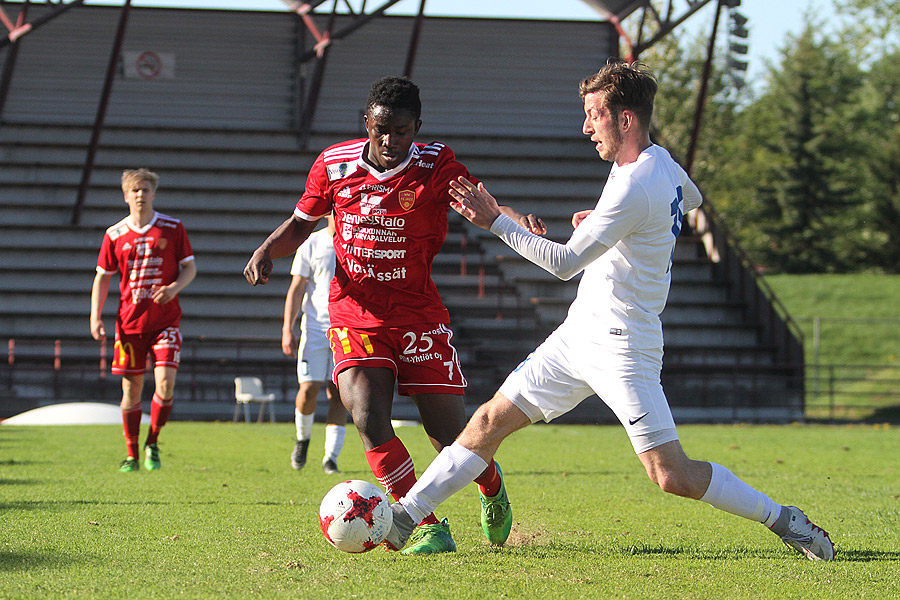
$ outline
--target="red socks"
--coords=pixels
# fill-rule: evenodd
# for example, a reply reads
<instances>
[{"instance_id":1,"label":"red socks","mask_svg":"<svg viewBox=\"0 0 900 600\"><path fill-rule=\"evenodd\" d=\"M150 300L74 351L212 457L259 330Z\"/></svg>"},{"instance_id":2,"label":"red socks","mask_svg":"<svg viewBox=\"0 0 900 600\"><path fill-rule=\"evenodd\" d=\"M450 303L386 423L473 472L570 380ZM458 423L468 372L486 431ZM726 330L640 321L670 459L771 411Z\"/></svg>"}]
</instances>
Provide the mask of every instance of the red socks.
<instances>
[{"instance_id":1,"label":"red socks","mask_svg":"<svg viewBox=\"0 0 900 600\"><path fill-rule=\"evenodd\" d=\"M139 456L138 448L139 444L140 423L142 414L140 404L138 406L128 411L122 410L124 436L126 440L126 445L129 457L137 460Z\"/></svg>"},{"instance_id":2,"label":"red socks","mask_svg":"<svg viewBox=\"0 0 900 600\"><path fill-rule=\"evenodd\" d=\"M374 475L396 501L403 497L416 482L415 472L413 462L406 448L397 436L385 443L364 453ZM431 513L421 524L437 524L439 520Z\"/></svg>"},{"instance_id":3,"label":"red socks","mask_svg":"<svg viewBox=\"0 0 900 600\"><path fill-rule=\"evenodd\" d=\"M147 436L146 445L156 444L161 429L166 423L172 410L173 402L173 398L165 399L160 396L156 393L154 393L151 404L151 418L150 431Z\"/></svg>"},{"instance_id":4,"label":"red socks","mask_svg":"<svg viewBox=\"0 0 900 600\"><path fill-rule=\"evenodd\" d=\"M141 406L137 406L128 411L122 410L124 436L126 441L128 456L137 460L139 456L139 438L142 413ZM161 428L166 424L172 409L173 402L171 398L167 400L155 393L151 403L151 422L145 445L156 444Z\"/></svg>"},{"instance_id":5,"label":"red socks","mask_svg":"<svg viewBox=\"0 0 900 600\"><path fill-rule=\"evenodd\" d=\"M480 492L485 496L490 498L499 494L502 480L496 467L496 463L492 460L486 469L479 477L474 480L479 486Z\"/></svg>"}]
</instances>

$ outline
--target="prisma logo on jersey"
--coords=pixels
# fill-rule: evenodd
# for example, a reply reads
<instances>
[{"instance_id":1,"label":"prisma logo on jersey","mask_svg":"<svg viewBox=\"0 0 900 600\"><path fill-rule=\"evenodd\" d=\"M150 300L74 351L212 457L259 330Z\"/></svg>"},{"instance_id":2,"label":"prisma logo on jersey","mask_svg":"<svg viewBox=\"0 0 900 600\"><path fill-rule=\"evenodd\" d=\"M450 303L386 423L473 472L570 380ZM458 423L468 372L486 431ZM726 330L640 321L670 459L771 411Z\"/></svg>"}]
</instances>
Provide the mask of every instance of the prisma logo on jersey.
<instances>
[{"instance_id":1,"label":"prisma logo on jersey","mask_svg":"<svg viewBox=\"0 0 900 600\"><path fill-rule=\"evenodd\" d=\"M386 209L382 208L381 204L384 198L383 196L378 196L365 193L361 193L360 208L361 215L382 215L387 213Z\"/></svg>"}]
</instances>

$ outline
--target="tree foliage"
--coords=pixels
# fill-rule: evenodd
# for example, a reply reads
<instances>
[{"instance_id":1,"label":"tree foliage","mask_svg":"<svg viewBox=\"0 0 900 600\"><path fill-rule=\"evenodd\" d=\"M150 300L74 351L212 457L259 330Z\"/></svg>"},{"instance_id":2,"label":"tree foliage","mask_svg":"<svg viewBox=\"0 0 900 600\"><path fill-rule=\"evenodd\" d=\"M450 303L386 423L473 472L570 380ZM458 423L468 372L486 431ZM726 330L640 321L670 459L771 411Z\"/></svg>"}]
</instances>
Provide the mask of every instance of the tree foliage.
<instances>
[{"instance_id":1,"label":"tree foliage","mask_svg":"<svg viewBox=\"0 0 900 600\"><path fill-rule=\"evenodd\" d=\"M837 0L836 6L842 13L855 17L833 32L808 11L801 33L787 36L758 93L737 103L720 59L715 65L692 175L748 253L770 272L813 273L868 271L900 272L900 46L894 38L900 26L900 0ZM705 55L703 39L663 43L652 58L659 62L661 92L656 103L662 142L676 153L686 150L696 104L696 91Z\"/></svg>"}]
</instances>

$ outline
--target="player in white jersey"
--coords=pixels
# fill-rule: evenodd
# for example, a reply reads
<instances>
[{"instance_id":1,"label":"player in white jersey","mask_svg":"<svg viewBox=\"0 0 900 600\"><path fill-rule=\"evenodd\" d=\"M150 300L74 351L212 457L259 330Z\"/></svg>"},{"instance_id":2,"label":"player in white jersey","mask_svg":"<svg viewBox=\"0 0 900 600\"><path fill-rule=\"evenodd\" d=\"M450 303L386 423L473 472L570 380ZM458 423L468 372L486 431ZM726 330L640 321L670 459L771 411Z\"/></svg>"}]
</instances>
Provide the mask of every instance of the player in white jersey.
<instances>
[{"instance_id":1,"label":"player in white jersey","mask_svg":"<svg viewBox=\"0 0 900 600\"><path fill-rule=\"evenodd\" d=\"M282 341L282 349L286 355L297 358L297 368L299 387L295 402L296 443L291 455L291 466L298 470L305 466L315 413L316 403L322 382L326 382L326 396L329 402L325 435L325 455L322 462L323 470L329 474L338 472L337 461L345 439L346 411L342 405L338 390L331 380L331 373L334 367L333 356L327 336L330 323L328 308L329 287L335 271L335 253L333 239L335 233L333 217L328 214L326 227L315 232L298 248L290 271L292 279L285 301ZM294 324L302 309L299 344L294 331Z\"/></svg>"},{"instance_id":2,"label":"player in white jersey","mask_svg":"<svg viewBox=\"0 0 900 600\"><path fill-rule=\"evenodd\" d=\"M681 446L660 381L662 358L662 329L659 316L667 300L673 251L684 213L699 206L702 200L695 185L664 149L651 143L648 132L657 82L646 66L612 60L596 74L581 82L580 91L586 115L582 132L591 137L601 158L615 163L596 208L573 215L574 234L566 244L558 244L529 233L502 215L483 184L476 185L462 178L453 184L454 208L473 223L491 231L526 258L564 280L585 271L565 322L508 377L492 399L480 406L454 444L443 449L413 487L392 509L395 521L388 539L400 547L418 519L478 476L506 436L536 421L549 421L571 409L594 392L610 406L624 426L649 478L666 492L706 502L719 509L765 524L792 548L814 560L832 560L835 551L827 533L810 522L799 508L779 505L718 464L688 459ZM491 507L496 527L508 533L512 518L507 498Z\"/></svg>"}]
</instances>

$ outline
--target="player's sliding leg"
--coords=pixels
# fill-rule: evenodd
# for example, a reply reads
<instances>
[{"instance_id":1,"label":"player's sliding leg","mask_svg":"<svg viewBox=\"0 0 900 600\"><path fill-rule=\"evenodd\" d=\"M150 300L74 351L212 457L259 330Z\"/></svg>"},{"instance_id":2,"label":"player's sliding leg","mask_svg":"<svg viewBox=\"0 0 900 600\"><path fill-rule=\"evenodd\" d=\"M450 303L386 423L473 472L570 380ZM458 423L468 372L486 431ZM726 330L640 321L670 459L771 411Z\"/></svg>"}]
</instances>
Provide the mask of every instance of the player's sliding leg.
<instances>
[{"instance_id":1,"label":"player's sliding leg","mask_svg":"<svg viewBox=\"0 0 900 600\"><path fill-rule=\"evenodd\" d=\"M400 515L397 527L391 530L387 540L394 544L405 544L406 540L402 534L407 521L416 521L422 514L433 512L441 503L473 481L486 470L502 440L515 431L530 424L531 420L499 392L493 399L479 408L468 423L456 442L443 449L408 493L399 501L407 514L406 520ZM507 520L511 523L512 517L507 500L504 512L500 510L497 519L499 532L485 533L503 543L509 531L502 535ZM499 494L505 495L505 486L501 485ZM396 520L399 512L393 508Z\"/></svg>"},{"instance_id":2,"label":"player's sliding leg","mask_svg":"<svg viewBox=\"0 0 900 600\"><path fill-rule=\"evenodd\" d=\"M638 455L650 478L667 492L704 501L716 508L764 524L778 535L790 547L813 560L833 560L834 549L827 532L811 523L797 507L784 507L736 477L730 470L718 464L691 460L684 453L679 442L675 439Z\"/></svg>"},{"instance_id":3,"label":"player's sliding leg","mask_svg":"<svg viewBox=\"0 0 900 600\"><path fill-rule=\"evenodd\" d=\"M414 465L408 451L397 436L387 442L365 452L367 460L374 475L396 501L410 490L416 482ZM453 552L456 548L451 536L446 520L439 522L431 510L415 521L419 526L415 527L416 538L422 546L419 553L428 553ZM401 546L392 545L388 539L388 547L394 550L400 550Z\"/></svg>"},{"instance_id":4,"label":"player's sliding leg","mask_svg":"<svg viewBox=\"0 0 900 600\"><path fill-rule=\"evenodd\" d=\"M721 510L762 523L782 539L784 543L802 555L812 560L831 561L834 556L834 547L827 532L811 522L799 508L777 504L761 492L756 490L739 479L728 469L715 463L709 463L712 467L712 474L709 486L705 494L700 499Z\"/></svg>"}]
</instances>

